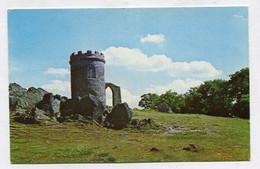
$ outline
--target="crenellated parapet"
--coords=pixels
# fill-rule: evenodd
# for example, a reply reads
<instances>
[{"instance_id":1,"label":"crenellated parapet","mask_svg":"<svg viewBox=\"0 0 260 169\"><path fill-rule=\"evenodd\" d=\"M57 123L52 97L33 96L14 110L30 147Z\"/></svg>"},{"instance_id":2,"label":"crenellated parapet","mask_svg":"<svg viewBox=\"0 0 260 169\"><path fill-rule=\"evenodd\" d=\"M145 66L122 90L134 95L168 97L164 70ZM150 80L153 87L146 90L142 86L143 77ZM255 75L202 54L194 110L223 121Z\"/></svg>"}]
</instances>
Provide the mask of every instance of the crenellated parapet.
<instances>
[{"instance_id":1,"label":"crenellated parapet","mask_svg":"<svg viewBox=\"0 0 260 169\"><path fill-rule=\"evenodd\" d=\"M105 72L105 61L104 56L102 53L96 52L98 51L92 52L91 50L87 50L86 52L79 51L76 53L72 53L70 57L71 73L71 89L72 99L77 99L78 97L82 97L87 95L90 94L94 95L101 100L104 105L105 103L105 76L104 78Z\"/></svg>"},{"instance_id":2,"label":"crenellated parapet","mask_svg":"<svg viewBox=\"0 0 260 169\"><path fill-rule=\"evenodd\" d=\"M77 53L73 52L70 56L70 64L75 61L86 60L96 60L101 61L105 63L105 59L103 53L97 52L99 51L92 52L91 50L87 50L84 54L82 51L78 51Z\"/></svg>"},{"instance_id":3,"label":"crenellated parapet","mask_svg":"<svg viewBox=\"0 0 260 169\"><path fill-rule=\"evenodd\" d=\"M81 50L76 53L72 53L70 56L71 84L71 91L72 99L76 100L80 98L89 94L96 96L99 100L101 100L104 105L106 104L106 88L108 87L112 90L113 98L113 106L114 106L119 103L121 103L121 94L120 87L115 85L115 84L105 82L105 58L103 54L97 51L93 52L91 50L87 50L84 54Z\"/></svg>"}]
</instances>

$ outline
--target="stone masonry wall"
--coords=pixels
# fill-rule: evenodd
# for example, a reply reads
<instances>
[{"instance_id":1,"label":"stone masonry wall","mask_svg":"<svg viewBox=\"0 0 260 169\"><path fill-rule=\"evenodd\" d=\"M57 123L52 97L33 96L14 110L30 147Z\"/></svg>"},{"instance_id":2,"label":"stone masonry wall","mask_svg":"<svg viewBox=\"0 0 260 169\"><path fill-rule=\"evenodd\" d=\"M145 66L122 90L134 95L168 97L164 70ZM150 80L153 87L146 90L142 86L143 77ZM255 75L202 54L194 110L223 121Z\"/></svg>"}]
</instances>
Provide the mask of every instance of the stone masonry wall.
<instances>
[{"instance_id":1,"label":"stone masonry wall","mask_svg":"<svg viewBox=\"0 0 260 169\"><path fill-rule=\"evenodd\" d=\"M88 94L92 94L96 96L105 104L105 80L104 76L105 72L104 67L105 62L104 60L104 56L98 53L92 54L88 53L89 51L88 52L83 54L80 52L76 55L72 54L70 62L71 66L71 87L72 99L76 99L79 96L83 96ZM88 78L87 75L87 70L89 66L93 66L95 70L95 77L93 78Z\"/></svg>"}]
</instances>

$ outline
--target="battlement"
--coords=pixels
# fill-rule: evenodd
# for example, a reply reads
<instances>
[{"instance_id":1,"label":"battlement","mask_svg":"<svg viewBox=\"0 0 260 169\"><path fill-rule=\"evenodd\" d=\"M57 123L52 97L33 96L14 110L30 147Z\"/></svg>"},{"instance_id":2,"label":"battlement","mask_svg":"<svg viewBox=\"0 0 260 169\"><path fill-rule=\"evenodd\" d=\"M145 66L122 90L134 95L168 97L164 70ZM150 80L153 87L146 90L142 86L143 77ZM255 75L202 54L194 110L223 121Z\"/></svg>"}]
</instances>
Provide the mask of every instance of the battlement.
<instances>
[{"instance_id":1,"label":"battlement","mask_svg":"<svg viewBox=\"0 0 260 169\"><path fill-rule=\"evenodd\" d=\"M97 52L99 51L92 52L91 50L87 50L84 54L82 51L78 51L75 55L75 52L73 52L70 56L70 63L75 62L73 61L86 60L96 60L101 61L105 63L105 61L103 53Z\"/></svg>"}]
</instances>

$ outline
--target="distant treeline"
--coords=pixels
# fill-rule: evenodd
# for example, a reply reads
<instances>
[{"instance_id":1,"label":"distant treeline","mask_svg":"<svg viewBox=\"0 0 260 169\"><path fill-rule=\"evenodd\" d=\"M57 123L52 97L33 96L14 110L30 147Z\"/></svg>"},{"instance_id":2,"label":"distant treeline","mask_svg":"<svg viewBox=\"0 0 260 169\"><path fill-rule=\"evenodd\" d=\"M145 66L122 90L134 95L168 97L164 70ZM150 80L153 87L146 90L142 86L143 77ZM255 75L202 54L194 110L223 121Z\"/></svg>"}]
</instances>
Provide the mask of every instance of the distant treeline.
<instances>
[{"instance_id":1,"label":"distant treeline","mask_svg":"<svg viewBox=\"0 0 260 169\"><path fill-rule=\"evenodd\" d=\"M157 109L157 105L161 103L167 103L171 108L174 113L182 113L203 114L215 116L233 117L237 117L249 119L249 104L250 100L249 91L249 68L245 68L240 70L229 76L230 77L229 81L220 79L206 81L202 84L196 87L191 88L184 94L179 94L176 92L170 90L163 94L159 95L152 93L145 94L141 96L141 100L139 102L139 106L148 109Z\"/></svg>"}]
</instances>

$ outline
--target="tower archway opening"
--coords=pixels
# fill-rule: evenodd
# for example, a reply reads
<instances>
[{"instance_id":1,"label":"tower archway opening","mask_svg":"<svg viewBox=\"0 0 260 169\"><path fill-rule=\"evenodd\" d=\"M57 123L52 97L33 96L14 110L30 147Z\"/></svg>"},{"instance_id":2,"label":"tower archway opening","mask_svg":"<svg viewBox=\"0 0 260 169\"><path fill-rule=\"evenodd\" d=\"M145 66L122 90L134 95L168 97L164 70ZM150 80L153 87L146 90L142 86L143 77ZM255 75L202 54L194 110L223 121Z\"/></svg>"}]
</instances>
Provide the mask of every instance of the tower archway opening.
<instances>
[{"instance_id":1,"label":"tower archway opening","mask_svg":"<svg viewBox=\"0 0 260 169\"><path fill-rule=\"evenodd\" d=\"M112 106L114 106L119 103L121 103L121 94L120 87L115 85L115 84L110 83L106 83L105 86L106 90L108 88L110 88L112 92Z\"/></svg>"},{"instance_id":2,"label":"tower archway opening","mask_svg":"<svg viewBox=\"0 0 260 169\"><path fill-rule=\"evenodd\" d=\"M109 106L113 106L113 95L112 91L110 87L107 87L106 90L106 105Z\"/></svg>"}]
</instances>

